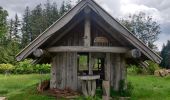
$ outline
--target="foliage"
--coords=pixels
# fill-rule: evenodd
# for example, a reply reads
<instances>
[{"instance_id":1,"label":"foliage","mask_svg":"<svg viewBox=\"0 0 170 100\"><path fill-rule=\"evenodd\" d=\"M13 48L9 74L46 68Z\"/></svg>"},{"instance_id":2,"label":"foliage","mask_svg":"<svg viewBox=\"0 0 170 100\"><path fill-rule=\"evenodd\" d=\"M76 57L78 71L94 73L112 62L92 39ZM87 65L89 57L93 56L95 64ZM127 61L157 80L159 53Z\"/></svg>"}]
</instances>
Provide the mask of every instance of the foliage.
<instances>
[{"instance_id":1,"label":"foliage","mask_svg":"<svg viewBox=\"0 0 170 100\"><path fill-rule=\"evenodd\" d=\"M148 65L149 64L147 68L147 70L148 74L153 75L154 75L155 70L156 70L160 69L158 64L152 61L147 61Z\"/></svg>"},{"instance_id":2,"label":"foliage","mask_svg":"<svg viewBox=\"0 0 170 100\"><path fill-rule=\"evenodd\" d=\"M128 74L134 75L139 74L148 74L153 75L155 71L156 70L160 69L158 64L152 61L149 60L145 62L148 63L148 67L145 68L138 65L128 65L128 66L127 70Z\"/></svg>"},{"instance_id":3,"label":"foliage","mask_svg":"<svg viewBox=\"0 0 170 100\"><path fill-rule=\"evenodd\" d=\"M112 87L110 91L112 92L110 92L111 94L110 93L111 97L116 97L118 97L116 96L123 97L130 97L132 95L134 87L132 86L131 82L126 83L125 80L120 80L119 83L119 90L117 91L113 90L113 89ZM126 86L126 84L127 84L127 85Z\"/></svg>"},{"instance_id":4,"label":"foliage","mask_svg":"<svg viewBox=\"0 0 170 100\"><path fill-rule=\"evenodd\" d=\"M134 75L138 74L142 74L146 73L146 70L145 70L139 66L135 65L128 65L127 72L129 74Z\"/></svg>"},{"instance_id":5,"label":"foliage","mask_svg":"<svg viewBox=\"0 0 170 100\"><path fill-rule=\"evenodd\" d=\"M148 16L146 16L146 14L142 12L141 12L138 14L131 15L126 19L124 19L120 20L120 24L121 23L128 29L138 38L141 40L151 48L153 49L157 49L156 48L154 44L154 43L158 38L159 33L160 35L160 26L157 22L152 19L152 17Z\"/></svg>"},{"instance_id":6,"label":"foliage","mask_svg":"<svg viewBox=\"0 0 170 100\"><path fill-rule=\"evenodd\" d=\"M0 39L6 34L7 30L7 20L8 12L1 7L0 8Z\"/></svg>"},{"instance_id":7,"label":"foliage","mask_svg":"<svg viewBox=\"0 0 170 100\"><path fill-rule=\"evenodd\" d=\"M15 67L13 65L9 64L0 64L0 73L8 73L13 71Z\"/></svg>"},{"instance_id":8,"label":"foliage","mask_svg":"<svg viewBox=\"0 0 170 100\"><path fill-rule=\"evenodd\" d=\"M161 67L170 69L170 40L169 42L168 40L166 45L163 45L163 47L161 51L161 57L163 58L161 64L160 65Z\"/></svg>"},{"instance_id":9,"label":"foliage","mask_svg":"<svg viewBox=\"0 0 170 100\"><path fill-rule=\"evenodd\" d=\"M31 64L32 60L25 60L20 62L16 65L16 66L14 70L14 73L19 74L23 74L38 73L49 73L50 71L50 66L51 68L50 64L34 64L36 65Z\"/></svg>"},{"instance_id":10,"label":"foliage","mask_svg":"<svg viewBox=\"0 0 170 100\"><path fill-rule=\"evenodd\" d=\"M16 63L16 64L15 66L10 64L0 64L0 73L10 72L14 74L24 74L39 73L43 73L41 74L46 73L50 73L50 71L51 65L49 64L34 64L36 65L31 64L32 60L27 60L26 58L26 60Z\"/></svg>"},{"instance_id":11,"label":"foliage","mask_svg":"<svg viewBox=\"0 0 170 100\"><path fill-rule=\"evenodd\" d=\"M18 42L14 41L9 41L7 38L6 40L5 38L4 43L1 47L0 45L0 63L8 63L15 64L16 63L15 56L19 51L19 46Z\"/></svg>"},{"instance_id":12,"label":"foliage","mask_svg":"<svg viewBox=\"0 0 170 100\"><path fill-rule=\"evenodd\" d=\"M59 8L56 2L51 3L50 0L46 0L48 1L43 5L39 4L32 10L29 9L29 7L26 7L23 17L22 28L22 36L21 47L23 48L29 43L33 40L41 33L47 28L51 25L64 14L69 10L72 8L72 7L71 1L66 2L64 0Z\"/></svg>"}]
</instances>

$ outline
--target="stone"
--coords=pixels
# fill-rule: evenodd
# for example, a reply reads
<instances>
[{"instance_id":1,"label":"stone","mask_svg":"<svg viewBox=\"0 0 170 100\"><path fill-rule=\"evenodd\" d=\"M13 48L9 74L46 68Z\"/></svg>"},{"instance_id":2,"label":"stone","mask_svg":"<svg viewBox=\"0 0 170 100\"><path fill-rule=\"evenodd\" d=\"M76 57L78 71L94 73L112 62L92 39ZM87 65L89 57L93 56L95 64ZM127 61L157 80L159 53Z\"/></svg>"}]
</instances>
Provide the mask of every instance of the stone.
<instances>
[{"instance_id":1,"label":"stone","mask_svg":"<svg viewBox=\"0 0 170 100\"><path fill-rule=\"evenodd\" d=\"M0 97L0 100L7 100L7 98L5 97Z\"/></svg>"}]
</instances>

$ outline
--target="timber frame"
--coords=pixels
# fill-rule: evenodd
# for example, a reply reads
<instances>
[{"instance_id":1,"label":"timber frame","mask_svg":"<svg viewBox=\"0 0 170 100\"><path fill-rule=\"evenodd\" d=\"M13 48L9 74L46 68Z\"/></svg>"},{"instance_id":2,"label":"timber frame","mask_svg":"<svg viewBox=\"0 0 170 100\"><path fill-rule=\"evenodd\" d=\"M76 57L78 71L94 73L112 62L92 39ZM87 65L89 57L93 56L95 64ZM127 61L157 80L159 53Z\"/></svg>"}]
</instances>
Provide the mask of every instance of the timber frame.
<instances>
[{"instance_id":1,"label":"timber frame","mask_svg":"<svg viewBox=\"0 0 170 100\"><path fill-rule=\"evenodd\" d=\"M73 17L86 7L88 6L89 7L95 12L101 16L105 22L109 24L111 27L115 29L134 46L140 50L145 56L155 62L160 63L162 58L156 53L145 45L143 42L138 39L129 31L117 21L109 14L104 10L95 2L92 0L83 0L79 3L73 8L59 19L52 25L48 28L33 41L27 46L19 53L18 52L17 57L16 55L17 61L23 60L24 59L31 55L32 55L33 51L37 49L46 41L51 37L65 25L70 22L72 18L73 20Z\"/></svg>"},{"instance_id":2,"label":"timber frame","mask_svg":"<svg viewBox=\"0 0 170 100\"><path fill-rule=\"evenodd\" d=\"M16 58L18 62L26 58L31 58L36 60L35 62L39 63L41 62L43 63L50 62L52 66L51 71L50 88L64 89L68 88L75 91L79 91L82 90L82 93L86 96L94 96L96 87L101 86L103 87L103 100L109 100L109 90L111 86L117 92L119 88L119 84L120 80L126 80L126 74L127 76L126 67L127 59L136 59L141 63L146 60L149 59L158 63L160 63L162 58L159 55L149 48L116 20L104 10L95 2L92 0L83 0L77 4L77 5L64 15L52 25L48 28L33 41L20 52Z\"/></svg>"}]
</instances>

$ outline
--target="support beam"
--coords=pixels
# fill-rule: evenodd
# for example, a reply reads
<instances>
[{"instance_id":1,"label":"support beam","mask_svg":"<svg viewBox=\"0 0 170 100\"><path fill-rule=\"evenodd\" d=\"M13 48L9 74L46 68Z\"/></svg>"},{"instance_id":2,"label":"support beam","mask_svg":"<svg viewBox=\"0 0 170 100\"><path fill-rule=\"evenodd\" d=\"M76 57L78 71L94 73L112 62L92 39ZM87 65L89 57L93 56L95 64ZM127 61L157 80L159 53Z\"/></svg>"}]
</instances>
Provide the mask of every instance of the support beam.
<instances>
[{"instance_id":1,"label":"support beam","mask_svg":"<svg viewBox=\"0 0 170 100\"><path fill-rule=\"evenodd\" d=\"M93 60L92 55L93 54L89 53L89 55L88 59L89 57L88 61L88 65L89 69L88 67L89 73L89 75L92 75L93 74L93 70L94 58Z\"/></svg>"},{"instance_id":2,"label":"support beam","mask_svg":"<svg viewBox=\"0 0 170 100\"><path fill-rule=\"evenodd\" d=\"M141 57L142 54L140 50L136 49L135 49L128 51L126 54L126 58L137 58Z\"/></svg>"},{"instance_id":3,"label":"support beam","mask_svg":"<svg viewBox=\"0 0 170 100\"><path fill-rule=\"evenodd\" d=\"M47 48L47 51L50 52L54 53L57 52L103 52L118 53L125 53L129 51L129 49L124 47L91 47L77 46L57 46L59 47L55 47Z\"/></svg>"},{"instance_id":4,"label":"support beam","mask_svg":"<svg viewBox=\"0 0 170 100\"><path fill-rule=\"evenodd\" d=\"M39 58L40 57L44 55L49 55L49 53L45 50L41 49L37 49L33 51L33 54L34 56Z\"/></svg>"},{"instance_id":5,"label":"support beam","mask_svg":"<svg viewBox=\"0 0 170 100\"><path fill-rule=\"evenodd\" d=\"M84 32L84 46L90 46L91 42L91 24L89 15L90 13L90 9L88 6L86 9L85 7L85 12L86 14L85 19Z\"/></svg>"}]
</instances>

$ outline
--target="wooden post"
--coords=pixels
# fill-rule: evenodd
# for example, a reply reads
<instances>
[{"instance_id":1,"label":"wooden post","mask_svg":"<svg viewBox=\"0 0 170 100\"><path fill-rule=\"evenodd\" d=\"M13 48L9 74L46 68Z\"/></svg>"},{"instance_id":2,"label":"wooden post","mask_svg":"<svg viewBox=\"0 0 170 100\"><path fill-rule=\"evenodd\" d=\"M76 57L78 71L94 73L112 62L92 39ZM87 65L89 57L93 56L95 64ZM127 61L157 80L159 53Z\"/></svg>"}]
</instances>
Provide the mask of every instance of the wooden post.
<instances>
[{"instance_id":1,"label":"wooden post","mask_svg":"<svg viewBox=\"0 0 170 100\"><path fill-rule=\"evenodd\" d=\"M93 54L89 53L88 61L88 65L89 75L92 75L93 74L93 70L94 60L92 57L92 55Z\"/></svg>"},{"instance_id":2,"label":"wooden post","mask_svg":"<svg viewBox=\"0 0 170 100\"><path fill-rule=\"evenodd\" d=\"M85 10L86 16L85 15L85 20L84 33L84 46L90 46L91 42L91 24L89 16L90 12L90 8L87 7Z\"/></svg>"},{"instance_id":3,"label":"wooden post","mask_svg":"<svg viewBox=\"0 0 170 100\"><path fill-rule=\"evenodd\" d=\"M106 53L105 64L104 68L105 74L105 79L102 84L103 86L102 85L103 89L103 98L102 96L103 100L109 100L110 96L110 69L111 69L110 65L111 61L110 62L111 56L110 58L110 53Z\"/></svg>"},{"instance_id":4,"label":"wooden post","mask_svg":"<svg viewBox=\"0 0 170 100\"><path fill-rule=\"evenodd\" d=\"M103 81L102 83L103 93L102 100L109 100L110 96L110 82L108 81Z\"/></svg>"},{"instance_id":5,"label":"wooden post","mask_svg":"<svg viewBox=\"0 0 170 100\"><path fill-rule=\"evenodd\" d=\"M120 61L121 63L120 58L120 54L116 54L115 57L115 59L114 66L115 64L114 68L115 66L114 73L115 76L114 79L115 77L114 82L114 90L117 91L118 91L119 87L119 82L121 78L121 70L120 65L121 67Z\"/></svg>"},{"instance_id":6,"label":"wooden post","mask_svg":"<svg viewBox=\"0 0 170 100\"><path fill-rule=\"evenodd\" d=\"M110 68L111 70L110 65L111 61L110 60L110 53L106 53L105 64L105 69L104 67L105 71L105 80L110 81Z\"/></svg>"}]
</instances>

